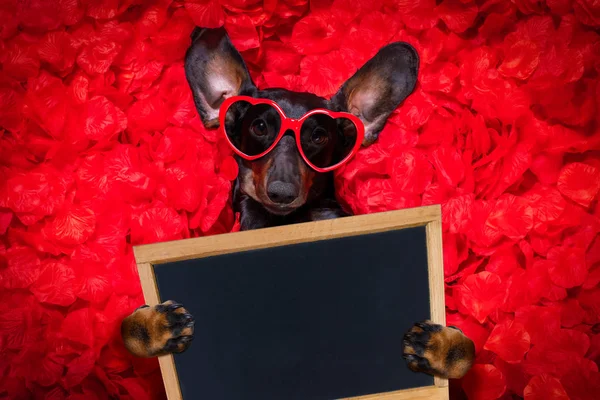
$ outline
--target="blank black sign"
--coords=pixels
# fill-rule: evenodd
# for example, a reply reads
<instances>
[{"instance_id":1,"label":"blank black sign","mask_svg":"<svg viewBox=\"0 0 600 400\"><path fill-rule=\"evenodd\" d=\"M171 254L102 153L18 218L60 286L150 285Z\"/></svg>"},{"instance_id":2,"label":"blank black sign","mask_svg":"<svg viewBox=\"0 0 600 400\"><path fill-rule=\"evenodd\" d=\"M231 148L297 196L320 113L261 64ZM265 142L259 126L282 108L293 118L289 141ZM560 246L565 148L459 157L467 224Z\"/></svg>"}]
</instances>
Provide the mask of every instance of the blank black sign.
<instances>
[{"instance_id":1,"label":"blank black sign","mask_svg":"<svg viewBox=\"0 0 600 400\"><path fill-rule=\"evenodd\" d=\"M328 400L433 385L433 377L410 372L402 357L402 336L415 322L430 318L430 307L425 227L407 229L243 252L158 265L154 269L161 301L174 300L183 304L196 318L195 340L186 352L175 356L175 363L184 400Z\"/></svg>"}]
</instances>

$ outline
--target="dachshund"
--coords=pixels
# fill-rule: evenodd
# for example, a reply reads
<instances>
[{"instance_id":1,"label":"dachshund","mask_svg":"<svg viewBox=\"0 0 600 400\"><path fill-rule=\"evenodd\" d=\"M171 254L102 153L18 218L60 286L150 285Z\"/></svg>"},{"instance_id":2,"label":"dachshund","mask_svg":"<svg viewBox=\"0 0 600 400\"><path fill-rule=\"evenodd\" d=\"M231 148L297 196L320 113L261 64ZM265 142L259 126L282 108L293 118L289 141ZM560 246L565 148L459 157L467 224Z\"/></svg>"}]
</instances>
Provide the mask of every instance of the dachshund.
<instances>
[{"instance_id":1,"label":"dachshund","mask_svg":"<svg viewBox=\"0 0 600 400\"><path fill-rule=\"evenodd\" d=\"M185 56L185 71L198 113L206 128L221 128L238 156L239 175L233 189L234 209L240 213L242 231L294 223L347 216L335 199L332 170L350 157L353 149L369 146L376 140L388 117L415 88L420 60L416 50L407 43L397 42L385 46L340 87L337 93L329 100L310 93L303 93L280 89L259 89L254 85L242 57L232 44L224 29L196 29L191 34L192 43ZM123 320L120 332L126 348L135 356L152 357L185 351L193 339L194 319L181 304L170 300L152 307L142 306ZM404 357L411 370L449 379L462 378L472 365L475 357L474 343L457 328L440 326L430 321L423 321L415 324L403 338ZM330 110L324 111L311 115L314 110Z\"/></svg>"}]
</instances>

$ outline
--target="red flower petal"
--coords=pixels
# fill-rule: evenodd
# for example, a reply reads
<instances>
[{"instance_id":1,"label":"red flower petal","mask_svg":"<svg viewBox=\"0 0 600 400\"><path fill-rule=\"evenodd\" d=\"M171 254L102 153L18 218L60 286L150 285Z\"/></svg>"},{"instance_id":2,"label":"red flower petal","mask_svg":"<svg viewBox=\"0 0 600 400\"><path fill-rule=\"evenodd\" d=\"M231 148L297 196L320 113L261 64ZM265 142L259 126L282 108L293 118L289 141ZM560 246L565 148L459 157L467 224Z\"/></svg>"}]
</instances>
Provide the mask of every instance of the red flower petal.
<instances>
[{"instance_id":1,"label":"red flower petal","mask_svg":"<svg viewBox=\"0 0 600 400\"><path fill-rule=\"evenodd\" d=\"M69 246L73 246L84 243L91 235L94 231L96 222L96 218L93 211L87 208L79 206L72 205L58 214L49 224L45 226L44 231L45 235L52 241Z\"/></svg>"},{"instance_id":2,"label":"red flower petal","mask_svg":"<svg viewBox=\"0 0 600 400\"><path fill-rule=\"evenodd\" d=\"M134 215L131 227L131 239L133 244L141 244L178 239L183 238L183 233L186 227L181 218L174 209L159 204L146 207Z\"/></svg>"},{"instance_id":3,"label":"red flower petal","mask_svg":"<svg viewBox=\"0 0 600 400\"><path fill-rule=\"evenodd\" d=\"M40 68L40 62L39 57L33 47L25 43L12 43L12 45L6 46L5 53L2 58L3 62L3 72L6 74L19 80L25 80L37 76Z\"/></svg>"},{"instance_id":4,"label":"red flower petal","mask_svg":"<svg viewBox=\"0 0 600 400\"><path fill-rule=\"evenodd\" d=\"M309 55L326 53L331 51L339 46L343 37L343 28L338 21L326 13L314 14L305 17L299 21L294 25L290 43L299 53Z\"/></svg>"},{"instance_id":5,"label":"red flower petal","mask_svg":"<svg viewBox=\"0 0 600 400\"><path fill-rule=\"evenodd\" d=\"M94 344L94 340L90 310L85 308L74 311L67 314L61 326L61 333L62 337L77 343L90 347Z\"/></svg>"},{"instance_id":6,"label":"red flower petal","mask_svg":"<svg viewBox=\"0 0 600 400\"><path fill-rule=\"evenodd\" d=\"M521 239L530 231L533 225L533 211L528 202L516 196L506 194L501 196L496 203L493 211L489 215L485 225L490 229L496 230L511 239Z\"/></svg>"},{"instance_id":7,"label":"red flower petal","mask_svg":"<svg viewBox=\"0 0 600 400\"><path fill-rule=\"evenodd\" d=\"M595 2L588 0L575 0L573 4L574 11L577 18L584 24L593 27L600 27L600 6Z\"/></svg>"},{"instance_id":8,"label":"red flower petal","mask_svg":"<svg viewBox=\"0 0 600 400\"><path fill-rule=\"evenodd\" d=\"M501 358L509 363L517 363L521 361L528 350L530 346L530 337L523 325L510 320L508 320L495 326L487 340L484 349L492 351Z\"/></svg>"},{"instance_id":9,"label":"red flower petal","mask_svg":"<svg viewBox=\"0 0 600 400\"><path fill-rule=\"evenodd\" d=\"M459 153L454 148L446 147L440 147L432 152L431 158L437 174L438 180L439 181L451 187L455 187L464 179L465 169L463 162Z\"/></svg>"},{"instance_id":10,"label":"red flower petal","mask_svg":"<svg viewBox=\"0 0 600 400\"><path fill-rule=\"evenodd\" d=\"M235 180L238 174L238 164L233 157L226 157L223 161L220 168L220 172L224 179L232 181Z\"/></svg>"},{"instance_id":11,"label":"red flower petal","mask_svg":"<svg viewBox=\"0 0 600 400\"><path fill-rule=\"evenodd\" d=\"M129 129L146 131L155 130L164 130L167 126L167 117L164 103L161 98L152 97L145 100L138 101L130 107L127 113L127 118L129 122Z\"/></svg>"},{"instance_id":12,"label":"red flower petal","mask_svg":"<svg viewBox=\"0 0 600 400\"><path fill-rule=\"evenodd\" d=\"M579 163L572 163L567 165L562 169L558 180L557 187L562 194L572 200L586 207L593 201L600 189L600 171L596 168L590 165Z\"/></svg>"},{"instance_id":13,"label":"red flower petal","mask_svg":"<svg viewBox=\"0 0 600 400\"><path fill-rule=\"evenodd\" d=\"M310 55L303 58L300 66L301 70L300 74L302 86L305 90L324 97L328 97L336 93L343 83L345 79L350 76L350 70L348 73L340 72L339 65L341 54L338 50L324 55Z\"/></svg>"},{"instance_id":14,"label":"red flower petal","mask_svg":"<svg viewBox=\"0 0 600 400\"><path fill-rule=\"evenodd\" d=\"M89 74L101 74L106 73L122 49L121 45L113 41L102 38L84 47L77 57L77 63L83 70Z\"/></svg>"},{"instance_id":15,"label":"red flower petal","mask_svg":"<svg viewBox=\"0 0 600 400\"><path fill-rule=\"evenodd\" d=\"M465 233L469 228L471 221L471 212L474 201L474 195L468 194L449 199L446 203L442 204L442 219L444 227L447 228L450 233Z\"/></svg>"},{"instance_id":16,"label":"red flower petal","mask_svg":"<svg viewBox=\"0 0 600 400\"><path fill-rule=\"evenodd\" d=\"M50 262L45 265L35 283L31 286L30 290L40 302L45 303L62 306L67 306L73 303L76 298L73 290L74 274L72 268L64 264L56 262Z\"/></svg>"},{"instance_id":17,"label":"red flower petal","mask_svg":"<svg viewBox=\"0 0 600 400\"><path fill-rule=\"evenodd\" d=\"M41 270L39 257L33 250L25 247L16 247L16 246L7 250L4 256L7 262L6 266L0 270L0 283L5 289L14 288L27 288L38 279Z\"/></svg>"},{"instance_id":18,"label":"red flower petal","mask_svg":"<svg viewBox=\"0 0 600 400\"><path fill-rule=\"evenodd\" d=\"M446 63L442 64L438 63L432 67L424 69L419 80L423 90L431 92L438 91L444 93L451 93L454 88L455 80L459 74L459 69L454 63Z\"/></svg>"},{"instance_id":19,"label":"red flower petal","mask_svg":"<svg viewBox=\"0 0 600 400\"><path fill-rule=\"evenodd\" d=\"M423 193L427 185L431 182L433 171L427 159L421 152L410 150L400 152L402 153L390 160L389 167L389 175L392 176L397 189L403 192L418 193Z\"/></svg>"},{"instance_id":20,"label":"red flower petal","mask_svg":"<svg viewBox=\"0 0 600 400\"><path fill-rule=\"evenodd\" d=\"M585 311L580 307L578 299L567 299L567 301L561 305L561 318L560 316L561 325L568 328L578 325L582 323L585 316Z\"/></svg>"},{"instance_id":21,"label":"red flower petal","mask_svg":"<svg viewBox=\"0 0 600 400\"><path fill-rule=\"evenodd\" d=\"M152 35L156 33L165 23L167 19L167 10L165 6L157 6L150 6L146 8L138 24L137 23L138 33L143 37L147 37Z\"/></svg>"},{"instance_id":22,"label":"red flower petal","mask_svg":"<svg viewBox=\"0 0 600 400\"><path fill-rule=\"evenodd\" d=\"M272 71L278 74L293 74L297 72L302 58L297 52L288 45L277 41L269 41L271 40L263 42L261 47L264 53L264 67L263 71Z\"/></svg>"},{"instance_id":23,"label":"red flower petal","mask_svg":"<svg viewBox=\"0 0 600 400\"><path fill-rule=\"evenodd\" d=\"M217 28L224 25L225 20L225 15L222 9L220 2L207 0L187 0L184 2L185 8L197 26L209 28Z\"/></svg>"},{"instance_id":24,"label":"red flower petal","mask_svg":"<svg viewBox=\"0 0 600 400\"><path fill-rule=\"evenodd\" d=\"M600 374L597 370L597 365L588 360L586 360L565 375L565 376L560 379L568 395L571 400L592 400L600 390Z\"/></svg>"},{"instance_id":25,"label":"red flower petal","mask_svg":"<svg viewBox=\"0 0 600 400\"><path fill-rule=\"evenodd\" d=\"M0 235L4 235L9 227L13 217L13 213L9 211L10 212L6 212L0 211Z\"/></svg>"},{"instance_id":26,"label":"red flower petal","mask_svg":"<svg viewBox=\"0 0 600 400\"><path fill-rule=\"evenodd\" d=\"M525 400L568 400L570 399L560 382L557 378L543 374L545 375L536 376L532 378L527 386L524 390L524 396Z\"/></svg>"},{"instance_id":27,"label":"red flower petal","mask_svg":"<svg viewBox=\"0 0 600 400\"><path fill-rule=\"evenodd\" d=\"M60 137L65 123L68 104L65 87L61 81L47 73L43 72L38 77L29 81L28 85L29 89L25 98L26 107L25 114L34 120L43 129L49 134L54 137Z\"/></svg>"},{"instance_id":28,"label":"red flower petal","mask_svg":"<svg viewBox=\"0 0 600 400\"><path fill-rule=\"evenodd\" d=\"M74 287L75 293L78 298L89 301L92 303L100 303L106 300L109 296L112 290L112 286L109 272L107 272L105 267L102 267L98 264L83 259L81 262L75 265L75 269L76 275Z\"/></svg>"},{"instance_id":29,"label":"red flower petal","mask_svg":"<svg viewBox=\"0 0 600 400\"><path fill-rule=\"evenodd\" d=\"M63 378L64 386L67 388L71 388L81 383L93 370L96 360L96 355L94 351L89 349L66 365L67 369L65 376Z\"/></svg>"},{"instance_id":30,"label":"red flower petal","mask_svg":"<svg viewBox=\"0 0 600 400\"><path fill-rule=\"evenodd\" d=\"M543 307L532 305L522 307L515 312L515 322L522 324L530 336L532 344L542 343L550 336L558 334L560 327L560 309L553 307Z\"/></svg>"},{"instance_id":31,"label":"red flower petal","mask_svg":"<svg viewBox=\"0 0 600 400\"><path fill-rule=\"evenodd\" d=\"M486 266L486 271L492 272L497 274L501 277L505 277L509 276L519 267L518 258L518 250L513 247L508 248L499 250L492 255L489 260L488 264Z\"/></svg>"},{"instance_id":32,"label":"red flower petal","mask_svg":"<svg viewBox=\"0 0 600 400\"><path fill-rule=\"evenodd\" d=\"M557 182L562 165L563 158L561 154L550 154L542 153L534 157L530 169L543 184L553 184Z\"/></svg>"},{"instance_id":33,"label":"red flower petal","mask_svg":"<svg viewBox=\"0 0 600 400\"><path fill-rule=\"evenodd\" d=\"M436 8L436 12L449 29L458 33L462 33L473 24L478 13L478 9L476 4L472 3L465 4L465 3L458 0L445 0Z\"/></svg>"},{"instance_id":34,"label":"red flower petal","mask_svg":"<svg viewBox=\"0 0 600 400\"><path fill-rule=\"evenodd\" d=\"M532 190L528 191L525 195L533 209L534 215L534 228L540 232L546 232L548 227L547 224L556 221L562 214L565 210L567 205L565 200L555 188L545 187L537 184Z\"/></svg>"},{"instance_id":35,"label":"red flower petal","mask_svg":"<svg viewBox=\"0 0 600 400\"><path fill-rule=\"evenodd\" d=\"M485 322L489 314L493 312L500 304L501 300L504 296L505 289L498 275L485 271L467 277L462 285L455 287L455 295L457 299L459 310L472 316L481 323Z\"/></svg>"},{"instance_id":36,"label":"red flower petal","mask_svg":"<svg viewBox=\"0 0 600 400\"><path fill-rule=\"evenodd\" d=\"M462 386L469 399L476 400L488 400L497 399L506 391L506 384L505 379L501 372L494 366L490 364L475 364L462 380Z\"/></svg>"},{"instance_id":37,"label":"red flower petal","mask_svg":"<svg viewBox=\"0 0 600 400\"><path fill-rule=\"evenodd\" d=\"M522 398L524 389L527 385L531 377L525 370L522 363L517 363L513 364L507 363L500 358L495 358L494 364L502 373L505 378L507 385L507 391L511 391Z\"/></svg>"},{"instance_id":38,"label":"red flower petal","mask_svg":"<svg viewBox=\"0 0 600 400\"><path fill-rule=\"evenodd\" d=\"M540 52L535 42L528 40L519 40L511 44L507 47L505 57L502 63L498 69L498 72L507 77L513 77L524 80L531 76L539 64L540 60L539 56Z\"/></svg>"},{"instance_id":39,"label":"red flower petal","mask_svg":"<svg viewBox=\"0 0 600 400\"><path fill-rule=\"evenodd\" d=\"M549 270L550 274L550 279L557 285L566 288L571 288L583 284L587 276L587 266L585 260L585 250L581 248L569 248L560 246L552 248L548 252L547 258L551 262Z\"/></svg>"},{"instance_id":40,"label":"red flower petal","mask_svg":"<svg viewBox=\"0 0 600 400\"><path fill-rule=\"evenodd\" d=\"M22 111L23 107L23 95L21 92L8 88L0 88L0 126L2 126L10 131L18 131L23 119Z\"/></svg>"},{"instance_id":41,"label":"red flower petal","mask_svg":"<svg viewBox=\"0 0 600 400\"><path fill-rule=\"evenodd\" d=\"M582 290L578 295L578 299L582 308L586 311L587 314L584 322L590 324L595 324L600 322L600 290L594 289L588 290Z\"/></svg>"},{"instance_id":42,"label":"red flower petal","mask_svg":"<svg viewBox=\"0 0 600 400\"><path fill-rule=\"evenodd\" d=\"M64 366L57 362L56 358L49 354L47 350L48 345L44 342L36 345L25 348L13 361L11 371L11 375L25 380L30 384L35 382L43 386L49 386L53 385L59 380L62 375L64 370Z\"/></svg>"},{"instance_id":43,"label":"red flower petal","mask_svg":"<svg viewBox=\"0 0 600 400\"><path fill-rule=\"evenodd\" d=\"M259 47L260 44L258 35L255 27L251 19L246 15L242 15L238 16L232 16L226 19L225 27L235 48L241 52Z\"/></svg>"},{"instance_id":44,"label":"red flower petal","mask_svg":"<svg viewBox=\"0 0 600 400\"><path fill-rule=\"evenodd\" d=\"M63 72L68 70L74 65L76 54L76 50L71 41L71 37L67 32L51 32L47 34L41 42L37 50L41 60L52 65L53 69Z\"/></svg>"}]
</instances>

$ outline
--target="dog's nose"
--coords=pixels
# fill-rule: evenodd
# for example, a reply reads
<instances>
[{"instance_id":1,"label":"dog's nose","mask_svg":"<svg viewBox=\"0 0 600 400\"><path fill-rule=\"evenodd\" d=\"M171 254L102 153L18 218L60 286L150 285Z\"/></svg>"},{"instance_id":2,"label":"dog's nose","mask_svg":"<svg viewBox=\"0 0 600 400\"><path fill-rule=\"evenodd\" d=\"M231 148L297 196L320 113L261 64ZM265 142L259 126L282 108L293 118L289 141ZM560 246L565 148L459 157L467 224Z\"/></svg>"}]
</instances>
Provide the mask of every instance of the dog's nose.
<instances>
[{"instance_id":1,"label":"dog's nose","mask_svg":"<svg viewBox=\"0 0 600 400\"><path fill-rule=\"evenodd\" d=\"M271 201L278 204L290 204L296 199L298 195L298 191L296 185L280 181L274 181L269 184L267 190L267 194Z\"/></svg>"}]
</instances>

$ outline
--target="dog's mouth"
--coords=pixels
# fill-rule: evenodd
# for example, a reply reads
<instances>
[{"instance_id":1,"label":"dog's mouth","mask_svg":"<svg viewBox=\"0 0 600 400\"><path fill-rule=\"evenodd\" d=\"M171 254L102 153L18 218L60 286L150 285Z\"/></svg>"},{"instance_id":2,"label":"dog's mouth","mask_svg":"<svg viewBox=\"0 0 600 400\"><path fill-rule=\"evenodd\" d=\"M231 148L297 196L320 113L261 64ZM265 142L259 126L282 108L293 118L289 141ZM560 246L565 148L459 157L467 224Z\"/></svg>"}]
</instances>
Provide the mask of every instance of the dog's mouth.
<instances>
[{"instance_id":1,"label":"dog's mouth","mask_svg":"<svg viewBox=\"0 0 600 400\"><path fill-rule=\"evenodd\" d=\"M285 216L290 214L302 207L307 202L308 192L301 191L294 200L288 203L278 203L271 200L267 194L265 174L254 174L250 168L244 168L240 170L239 181L239 187L240 191L257 202L268 212L273 215L280 216ZM261 180L256 179L257 177L262 178Z\"/></svg>"},{"instance_id":2,"label":"dog's mouth","mask_svg":"<svg viewBox=\"0 0 600 400\"><path fill-rule=\"evenodd\" d=\"M275 215L282 216L288 215L296 210L297 210L298 206L294 206L295 201L291 204L282 204L280 205L275 203L267 202L262 202L263 207L270 213Z\"/></svg>"}]
</instances>

